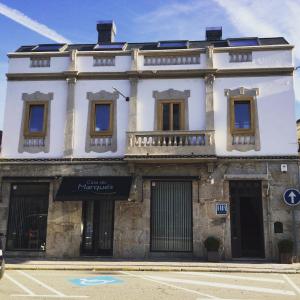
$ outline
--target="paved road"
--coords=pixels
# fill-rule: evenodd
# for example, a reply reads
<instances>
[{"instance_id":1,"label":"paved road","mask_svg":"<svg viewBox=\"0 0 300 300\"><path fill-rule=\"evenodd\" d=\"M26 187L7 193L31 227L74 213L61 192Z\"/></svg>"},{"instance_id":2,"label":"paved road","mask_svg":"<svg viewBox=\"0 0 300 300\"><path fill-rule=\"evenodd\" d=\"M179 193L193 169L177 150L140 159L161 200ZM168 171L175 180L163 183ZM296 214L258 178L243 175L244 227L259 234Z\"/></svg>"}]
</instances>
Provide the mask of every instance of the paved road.
<instances>
[{"instance_id":1,"label":"paved road","mask_svg":"<svg viewBox=\"0 0 300 300\"><path fill-rule=\"evenodd\" d=\"M285 300L289 299L294 300L300 299L300 274L262 274L236 273L172 272L101 272L79 271L24 271L12 270L6 272L5 277L0 282L0 300L13 299L41 299L45 300L52 299L107 299L111 300L154 299L162 300L167 299L193 299L197 300L208 299L229 299L233 300L244 299Z\"/></svg>"}]
</instances>

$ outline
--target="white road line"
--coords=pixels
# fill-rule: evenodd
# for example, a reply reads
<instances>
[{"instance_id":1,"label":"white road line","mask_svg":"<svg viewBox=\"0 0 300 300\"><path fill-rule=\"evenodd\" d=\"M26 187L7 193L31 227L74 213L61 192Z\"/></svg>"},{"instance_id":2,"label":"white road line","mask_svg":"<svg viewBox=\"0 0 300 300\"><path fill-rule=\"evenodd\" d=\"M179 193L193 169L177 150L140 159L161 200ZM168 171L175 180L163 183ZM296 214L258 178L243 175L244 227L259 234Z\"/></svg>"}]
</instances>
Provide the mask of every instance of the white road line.
<instances>
[{"instance_id":1,"label":"white road line","mask_svg":"<svg viewBox=\"0 0 300 300\"><path fill-rule=\"evenodd\" d=\"M130 276L135 277L149 281L154 282L158 284L164 285L181 290L185 290L184 291L200 295L210 299L222 299L224 298L219 298L214 296L203 293L201 293L197 291L185 288L170 284L168 284L164 282L158 281L154 279L151 279L147 277L130 273L129 272L121 271L122 273Z\"/></svg>"},{"instance_id":2,"label":"white road line","mask_svg":"<svg viewBox=\"0 0 300 300\"><path fill-rule=\"evenodd\" d=\"M30 275L22 271L18 270L17 272L21 274L31 280L37 283L43 287L47 289L52 292L58 296L63 297L67 296L66 295L58 291L42 282Z\"/></svg>"},{"instance_id":3,"label":"white road line","mask_svg":"<svg viewBox=\"0 0 300 300\"><path fill-rule=\"evenodd\" d=\"M290 285L295 289L298 294L300 294L300 289L287 275L283 274L282 274L283 276Z\"/></svg>"},{"instance_id":4,"label":"white road line","mask_svg":"<svg viewBox=\"0 0 300 300\"><path fill-rule=\"evenodd\" d=\"M29 289L11 277L6 273L5 272L5 277L8 279L20 288L27 293L27 296L35 296L35 294Z\"/></svg>"},{"instance_id":5,"label":"white road line","mask_svg":"<svg viewBox=\"0 0 300 300\"><path fill-rule=\"evenodd\" d=\"M259 277L242 276L232 275L224 275L212 273L198 272L171 272L175 274L185 275L202 276L206 277L219 278L237 279L246 280L263 282L280 283L285 283L285 281L280 279L275 279Z\"/></svg>"},{"instance_id":6,"label":"white road line","mask_svg":"<svg viewBox=\"0 0 300 300\"><path fill-rule=\"evenodd\" d=\"M272 294L295 296L296 295L293 291L277 289L266 288L262 288L251 286L236 285L232 284L219 283L203 281L189 280L173 278L162 277L156 276L149 276L147 275L146 277L151 279L164 281L177 283L190 284L205 286L224 288L248 291L265 293Z\"/></svg>"},{"instance_id":7,"label":"white road line","mask_svg":"<svg viewBox=\"0 0 300 300\"><path fill-rule=\"evenodd\" d=\"M18 297L33 297L31 298L35 297L52 298L74 298L72 299L77 298L89 298L89 296L66 296L50 295L28 295L14 294L9 296Z\"/></svg>"}]
</instances>

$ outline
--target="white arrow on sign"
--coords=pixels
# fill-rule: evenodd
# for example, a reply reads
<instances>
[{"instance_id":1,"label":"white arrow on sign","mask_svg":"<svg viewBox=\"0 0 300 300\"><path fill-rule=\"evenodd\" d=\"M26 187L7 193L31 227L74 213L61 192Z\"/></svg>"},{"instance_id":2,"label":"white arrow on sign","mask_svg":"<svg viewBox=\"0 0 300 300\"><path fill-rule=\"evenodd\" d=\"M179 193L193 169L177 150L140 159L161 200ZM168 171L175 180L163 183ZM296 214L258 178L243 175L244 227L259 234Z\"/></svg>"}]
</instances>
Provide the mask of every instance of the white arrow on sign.
<instances>
[{"instance_id":1,"label":"white arrow on sign","mask_svg":"<svg viewBox=\"0 0 300 300\"><path fill-rule=\"evenodd\" d=\"M294 204L295 204L295 200L294 200L296 196L296 195L292 190L288 196L290 199L291 197L291 203Z\"/></svg>"}]
</instances>

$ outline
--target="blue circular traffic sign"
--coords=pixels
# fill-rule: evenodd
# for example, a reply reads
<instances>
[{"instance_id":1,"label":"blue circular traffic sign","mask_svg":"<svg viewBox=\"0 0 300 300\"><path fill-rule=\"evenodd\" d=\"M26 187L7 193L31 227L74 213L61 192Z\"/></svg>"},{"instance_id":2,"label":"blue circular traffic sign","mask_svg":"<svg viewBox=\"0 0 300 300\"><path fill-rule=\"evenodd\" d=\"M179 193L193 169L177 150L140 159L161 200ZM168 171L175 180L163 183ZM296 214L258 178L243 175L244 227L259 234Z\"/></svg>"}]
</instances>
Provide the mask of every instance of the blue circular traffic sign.
<instances>
[{"instance_id":1,"label":"blue circular traffic sign","mask_svg":"<svg viewBox=\"0 0 300 300\"><path fill-rule=\"evenodd\" d=\"M294 206L298 205L300 202L300 192L296 189L292 188L285 190L283 197L284 201L287 205Z\"/></svg>"}]
</instances>

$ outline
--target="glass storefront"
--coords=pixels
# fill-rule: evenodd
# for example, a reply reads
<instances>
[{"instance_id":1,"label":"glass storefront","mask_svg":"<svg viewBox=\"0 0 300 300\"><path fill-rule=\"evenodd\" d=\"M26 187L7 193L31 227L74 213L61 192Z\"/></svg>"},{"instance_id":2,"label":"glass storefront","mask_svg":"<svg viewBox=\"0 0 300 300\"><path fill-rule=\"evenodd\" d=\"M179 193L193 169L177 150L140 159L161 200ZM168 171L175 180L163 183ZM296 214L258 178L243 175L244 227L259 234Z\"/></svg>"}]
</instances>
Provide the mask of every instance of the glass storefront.
<instances>
[{"instance_id":1,"label":"glass storefront","mask_svg":"<svg viewBox=\"0 0 300 300\"><path fill-rule=\"evenodd\" d=\"M49 189L49 183L13 183L11 186L11 192L9 214L7 240L7 250L22 250L41 251L45 251L46 247L47 215L48 217Z\"/></svg>"}]
</instances>

